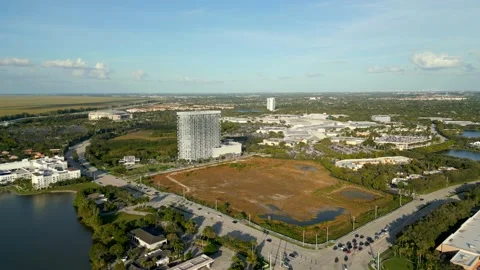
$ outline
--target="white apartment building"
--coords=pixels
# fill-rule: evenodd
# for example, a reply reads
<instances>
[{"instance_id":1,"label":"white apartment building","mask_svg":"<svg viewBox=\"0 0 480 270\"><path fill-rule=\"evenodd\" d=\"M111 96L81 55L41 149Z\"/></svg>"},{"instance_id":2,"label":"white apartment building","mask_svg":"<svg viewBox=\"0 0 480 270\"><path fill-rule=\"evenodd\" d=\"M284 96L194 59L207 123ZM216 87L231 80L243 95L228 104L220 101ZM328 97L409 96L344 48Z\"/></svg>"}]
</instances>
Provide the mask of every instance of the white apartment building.
<instances>
[{"instance_id":1,"label":"white apartment building","mask_svg":"<svg viewBox=\"0 0 480 270\"><path fill-rule=\"evenodd\" d=\"M107 110L105 111L100 111L90 112L88 116L89 116L89 120L93 120L108 119L115 121L125 120L132 119L132 115L126 112L120 111L111 110Z\"/></svg>"},{"instance_id":2,"label":"white apartment building","mask_svg":"<svg viewBox=\"0 0 480 270\"><path fill-rule=\"evenodd\" d=\"M271 97L272 98L267 98L267 110L272 111L276 110L275 109L275 98Z\"/></svg>"},{"instance_id":3,"label":"white apartment building","mask_svg":"<svg viewBox=\"0 0 480 270\"><path fill-rule=\"evenodd\" d=\"M22 161L0 164L0 184L7 184L21 178L32 180L32 185L36 188L47 188L50 184L65 180L79 178L81 174L80 170L68 168L68 165L63 156L56 156L52 158L48 157L34 160L23 159Z\"/></svg>"},{"instance_id":4,"label":"white apartment building","mask_svg":"<svg viewBox=\"0 0 480 270\"><path fill-rule=\"evenodd\" d=\"M391 121L391 117L388 115L372 115L371 117L372 121L384 123L390 123Z\"/></svg>"},{"instance_id":5,"label":"white apartment building","mask_svg":"<svg viewBox=\"0 0 480 270\"><path fill-rule=\"evenodd\" d=\"M220 121L221 111L189 111L187 112L177 112L177 125L178 155L178 160L184 160L193 161L201 159L208 159L213 157L213 149L221 146Z\"/></svg>"}]
</instances>

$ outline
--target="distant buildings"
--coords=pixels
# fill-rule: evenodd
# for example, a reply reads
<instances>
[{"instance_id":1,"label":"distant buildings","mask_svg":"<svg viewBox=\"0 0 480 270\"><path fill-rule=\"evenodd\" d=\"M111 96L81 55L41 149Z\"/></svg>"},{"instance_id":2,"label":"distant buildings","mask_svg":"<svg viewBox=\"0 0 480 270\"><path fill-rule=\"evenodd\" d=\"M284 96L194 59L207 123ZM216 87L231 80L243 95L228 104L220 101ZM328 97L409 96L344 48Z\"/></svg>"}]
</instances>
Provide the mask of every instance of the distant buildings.
<instances>
[{"instance_id":1,"label":"distant buildings","mask_svg":"<svg viewBox=\"0 0 480 270\"><path fill-rule=\"evenodd\" d=\"M56 156L52 158L47 157L34 160L25 159L21 161L8 163L0 164L0 184L6 184L21 178L26 179L31 179L33 187L37 189L46 188L51 184L66 180L79 178L81 174L80 170L76 169L68 168L67 161L65 161L63 157Z\"/></svg>"},{"instance_id":2,"label":"distant buildings","mask_svg":"<svg viewBox=\"0 0 480 270\"><path fill-rule=\"evenodd\" d=\"M448 120L444 120L443 123L448 124L458 125L462 126L475 125L480 125L480 123L469 121L460 121Z\"/></svg>"},{"instance_id":3,"label":"distant buildings","mask_svg":"<svg viewBox=\"0 0 480 270\"><path fill-rule=\"evenodd\" d=\"M467 270L479 269L480 265L480 215L480 211L479 211L473 215L473 216L463 223L457 231L445 239L436 249L442 253L453 255L452 259L449 261L453 264L458 265Z\"/></svg>"},{"instance_id":4,"label":"distant buildings","mask_svg":"<svg viewBox=\"0 0 480 270\"><path fill-rule=\"evenodd\" d=\"M411 162L411 159L406 157L400 156L393 156L389 157L370 158L362 159L350 159L340 160L336 162L335 161L335 166L343 168L349 168L347 169L357 170L363 167L364 165L369 164L375 165L382 164L387 164L396 165L407 164Z\"/></svg>"},{"instance_id":5,"label":"distant buildings","mask_svg":"<svg viewBox=\"0 0 480 270\"><path fill-rule=\"evenodd\" d=\"M123 164L125 166L131 166L135 165L135 164L140 162L140 159L135 157L136 156L124 156L123 159L119 160L119 163Z\"/></svg>"},{"instance_id":6,"label":"distant buildings","mask_svg":"<svg viewBox=\"0 0 480 270\"><path fill-rule=\"evenodd\" d=\"M272 98L267 98L267 110L271 111L275 111L275 98L271 97Z\"/></svg>"},{"instance_id":7,"label":"distant buildings","mask_svg":"<svg viewBox=\"0 0 480 270\"><path fill-rule=\"evenodd\" d=\"M480 147L480 141L477 141L469 144L472 146L475 147Z\"/></svg>"},{"instance_id":8,"label":"distant buildings","mask_svg":"<svg viewBox=\"0 0 480 270\"><path fill-rule=\"evenodd\" d=\"M132 118L132 115L126 112L120 111L110 110L106 110L104 111L100 111L90 112L88 116L89 116L89 120L109 119L114 121L127 120Z\"/></svg>"},{"instance_id":9,"label":"distant buildings","mask_svg":"<svg viewBox=\"0 0 480 270\"><path fill-rule=\"evenodd\" d=\"M372 121L384 123L390 123L391 121L391 117L388 115L372 115L371 117Z\"/></svg>"},{"instance_id":10,"label":"distant buildings","mask_svg":"<svg viewBox=\"0 0 480 270\"><path fill-rule=\"evenodd\" d=\"M430 142L431 138L424 136L407 136L391 135L385 135L387 136L378 137L373 141L377 144L390 144L394 145L396 149L403 150L412 149L427 146L431 144Z\"/></svg>"},{"instance_id":11,"label":"distant buildings","mask_svg":"<svg viewBox=\"0 0 480 270\"><path fill-rule=\"evenodd\" d=\"M194 161L204 159L216 158L223 155L230 154L241 154L241 144L230 141L221 144L220 123L220 111L192 111L190 112L177 112L177 121L178 159L181 160Z\"/></svg>"}]
</instances>

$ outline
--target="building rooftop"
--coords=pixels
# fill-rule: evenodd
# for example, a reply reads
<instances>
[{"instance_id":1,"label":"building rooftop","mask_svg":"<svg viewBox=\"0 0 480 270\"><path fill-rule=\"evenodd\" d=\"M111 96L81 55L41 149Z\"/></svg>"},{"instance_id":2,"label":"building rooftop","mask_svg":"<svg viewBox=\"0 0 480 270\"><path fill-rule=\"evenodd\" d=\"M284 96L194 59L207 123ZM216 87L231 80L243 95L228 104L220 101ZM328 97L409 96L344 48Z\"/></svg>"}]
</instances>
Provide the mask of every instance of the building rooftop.
<instances>
[{"instance_id":1,"label":"building rooftop","mask_svg":"<svg viewBox=\"0 0 480 270\"><path fill-rule=\"evenodd\" d=\"M196 115L213 114L221 114L221 111L218 111L210 110L208 111L191 111L177 112L178 117L179 116L184 115Z\"/></svg>"},{"instance_id":2,"label":"building rooftop","mask_svg":"<svg viewBox=\"0 0 480 270\"><path fill-rule=\"evenodd\" d=\"M459 251L450 261L451 263L459 265L464 266L470 267L475 264L478 258L478 255L476 254L468 253L470 252Z\"/></svg>"},{"instance_id":3,"label":"building rooftop","mask_svg":"<svg viewBox=\"0 0 480 270\"><path fill-rule=\"evenodd\" d=\"M140 239L148 244L153 244L165 240L164 236L158 229L145 227L146 228L138 228L131 231L130 232L131 234Z\"/></svg>"},{"instance_id":4,"label":"building rooftop","mask_svg":"<svg viewBox=\"0 0 480 270\"><path fill-rule=\"evenodd\" d=\"M199 256L194 258L178 265L171 268L173 270L180 270L199 269L203 266L207 266L209 264L214 262L215 261L211 258L205 255L201 255Z\"/></svg>"},{"instance_id":5,"label":"building rooftop","mask_svg":"<svg viewBox=\"0 0 480 270\"><path fill-rule=\"evenodd\" d=\"M456 248L462 251L470 252L476 254L476 256L480 256L480 211L477 212L465 222L462 225L458 230L447 238L441 245L445 245Z\"/></svg>"}]
</instances>

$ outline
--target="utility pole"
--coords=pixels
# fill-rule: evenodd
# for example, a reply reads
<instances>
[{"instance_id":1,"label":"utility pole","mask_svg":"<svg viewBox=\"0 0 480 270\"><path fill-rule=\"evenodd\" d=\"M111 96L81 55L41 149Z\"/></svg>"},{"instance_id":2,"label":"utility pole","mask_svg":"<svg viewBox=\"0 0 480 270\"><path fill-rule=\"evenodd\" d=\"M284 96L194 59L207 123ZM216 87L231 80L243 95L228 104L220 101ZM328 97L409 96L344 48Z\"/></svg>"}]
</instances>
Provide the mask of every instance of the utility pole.
<instances>
[{"instance_id":1,"label":"utility pole","mask_svg":"<svg viewBox=\"0 0 480 270\"><path fill-rule=\"evenodd\" d=\"M305 228L303 228L303 247L305 244Z\"/></svg>"},{"instance_id":2,"label":"utility pole","mask_svg":"<svg viewBox=\"0 0 480 270\"><path fill-rule=\"evenodd\" d=\"M401 192L399 192L400 194L400 208L402 205L402 196Z\"/></svg>"},{"instance_id":3,"label":"utility pole","mask_svg":"<svg viewBox=\"0 0 480 270\"><path fill-rule=\"evenodd\" d=\"M377 270L380 270L380 254L381 253L377 252Z\"/></svg>"},{"instance_id":4,"label":"utility pole","mask_svg":"<svg viewBox=\"0 0 480 270\"><path fill-rule=\"evenodd\" d=\"M251 225L251 215L249 213L249 225Z\"/></svg>"},{"instance_id":5,"label":"utility pole","mask_svg":"<svg viewBox=\"0 0 480 270\"><path fill-rule=\"evenodd\" d=\"M215 211L217 211L217 198L215 201Z\"/></svg>"},{"instance_id":6,"label":"utility pole","mask_svg":"<svg viewBox=\"0 0 480 270\"><path fill-rule=\"evenodd\" d=\"M183 197L185 200L185 188L183 188Z\"/></svg>"},{"instance_id":7,"label":"utility pole","mask_svg":"<svg viewBox=\"0 0 480 270\"><path fill-rule=\"evenodd\" d=\"M353 227L352 231L356 230L355 229L355 216L353 216L352 223L352 227Z\"/></svg>"},{"instance_id":8,"label":"utility pole","mask_svg":"<svg viewBox=\"0 0 480 270\"><path fill-rule=\"evenodd\" d=\"M316 244L315 248L317 251L318 247L318 233L317 232L315 233L316 239Z\"/></svg>"},{"instance_id":9,"label":"utility pole","mask_svg":"<svg viewBox=\"0 0 480 270\"><path fill-rule=\"evenodd\" d=\"M271 251L269 254L269 266L270 270L272 270L271 256Z\"/></svg>"},{"instance_id":10,"label":"utility pole","mask_svg":"<svg viewBox=\"0 0 480 270\"><path fill-rule=\"evenodd\" d=\"M377 213L378 207L379 206L375 205L375 219L377 219Z\"/></svg>"},{"instance_id":11,"label":"utility pole","mask_svg":"<svg viewBox=\"0 0 480 270\"><path fill-rule=\"evenodd\" d=\"M329 226L327 226L327 230L326 239L327 244L328 244L329 232Z\"/></svg>"}]
</instances>

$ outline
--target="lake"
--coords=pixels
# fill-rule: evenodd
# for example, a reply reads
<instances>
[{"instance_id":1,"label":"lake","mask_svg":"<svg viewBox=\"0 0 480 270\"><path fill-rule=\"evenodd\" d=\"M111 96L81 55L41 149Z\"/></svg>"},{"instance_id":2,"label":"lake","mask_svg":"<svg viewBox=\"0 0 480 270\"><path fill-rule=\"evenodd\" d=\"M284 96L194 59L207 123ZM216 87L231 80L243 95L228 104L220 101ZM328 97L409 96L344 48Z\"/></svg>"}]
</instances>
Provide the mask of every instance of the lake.
<instances>
[{"instance_id":1,"label":"lake","mask_svg":"<svg viewBox=\"0 0 480 270\"><path fill-rule=\"evenodd\" d=\"M470 138L480 138L480 131L474 130L465 130L462 134L463 137Z\"/></svg>"},{"instance_id":2,"label":"lake","mask_svg":"<svg viewBox=\"0 0 480 270\"><path fill-rule=\"evenodd\" d=\"M71 269L80 270L91 269L89 261L89 250L92 244L92 236L90 231L78 222L73 204L74 194L68 193L55 193L30 196L20 196L3 192L0 196L0 228L2 243L0 247L0 269Z\"/></svg>"},{"instance_id":3,"label":"lake","mask_svg":"<svg viewBox=\"0 0 480 270\"><path fill-rule=\"evenodd\" d=\"M462 158L466 158L478 161L480 161L480 152L476 152L463 150L449 150L445 152L444 153L444 154L455 157Z\"/></svg>"}]
</instances>

